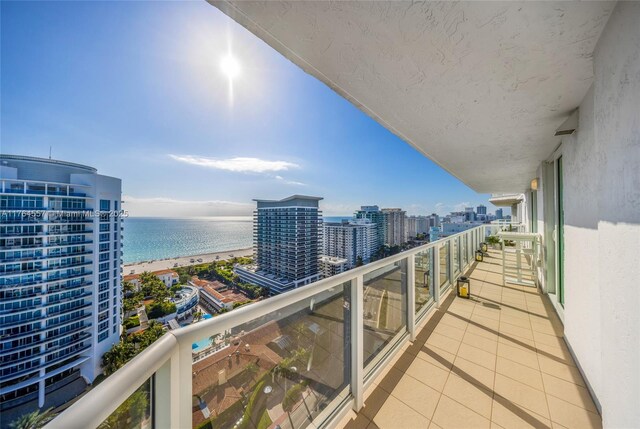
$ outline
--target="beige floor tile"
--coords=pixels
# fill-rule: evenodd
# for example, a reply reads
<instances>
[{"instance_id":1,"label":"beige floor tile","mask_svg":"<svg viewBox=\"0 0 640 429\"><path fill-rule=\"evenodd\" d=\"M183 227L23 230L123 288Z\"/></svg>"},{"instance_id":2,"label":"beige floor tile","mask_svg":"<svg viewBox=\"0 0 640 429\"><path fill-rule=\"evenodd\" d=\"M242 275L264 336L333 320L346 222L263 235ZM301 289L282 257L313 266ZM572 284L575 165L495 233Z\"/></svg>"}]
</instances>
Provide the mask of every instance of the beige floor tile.
<instances>
[{"instance_id":1,"label":"beige floor tile","mask_svg":"<svg viewBox=\"0 0 640 429\"><path fill-rule=\"evenodd\" d=\"M464 330L466 329L468 322L452 314L444 314L439 323L439 325L442 324L452 326L452 327Z\"/></svg>"},{"instance_id":2,"label":"beige floor tile","mask_svg":"<svg viewBox=\"0 0 640 429\"><path fill-rule=\"evenodd\" d=\"M368 419L371 420L385 402L391 395L391 394L383 389L377 388L379 389L374 389L372 393L364 399L364 405L358 414L361 414Z\"/></svg>"},{"instance_id":3,"label":"beige floor tile","mask_svg":"<svg viewBox=\"0 0 640 429\"><path fill-rule=\"evenodd\" d=\"M574 429L600 429L602 426L602 421L600 415L591 412L549 395L548 400L552 421L558 423L567 428Z\"/></svg>"},{"instance_id":4,"label":"beige floor tile","mask_svg":"<svg viewBox=\"0 0 640 429\"><path fill-rule=\"evenodd\" d=\"M443 395L440 400L434 415L433 420L436 424L446 429L457 429L490 428L490 421L484 417L452 399Z\"/></svg>"},{"instance_id":5,"label":"beige floor tile","mask_svg":"<svg viewBox=\"0 0 640 429\"><path fill-rule=\"evenodd\" d=\"M407 369L406 374L407 374L424 384L440 392L441 392L446 382L446 380L450 372L421 359L416 359Z\"/></svg>"},{"instance_id":6,"label":"beige floor tile","mask_svg":"<svg viewBox=\"0 0 640 429\"><path fill-rule=\"evenodd\" d=\"M405 373L397 368L390 365L383 374L379 375L374 381L374 382L378 387L383 389L388 392L391 392L397 384L404 376Z\"/></svg>"},{"instance_id":7,"label":"beige floor tile","mask_svg":"<svg viewBox=\"0 0 640 429\"><path fill-rule=\"evenodd\" d=\"M426 346L434 346L446 351L450 353L456 354L461 342L460 340L457 340L444 335L439 334L434 332L430 336L426 342Z\"/></svg>"},{"instance_id":8,"label":"beige floor tile","mask_svg":"<svg viewBox=\"0 0 640 429\"><path fill-rule=\"evenodd\" d=\"M462 340L462 344L467 344L488 352L496 355L497 349L497 340L495 340L485 337L470 332L466 332Z\"/></svg>"},{"instance_id":9,"label":"beige floor tile","mask_svg":"<svg viewBox=\"0 0 640 429\"><path fill-rule=\"evenodd\" d=\"M540 355L538 357L541 372L545 373L581 386L586 387L584 380L579 370L574 366L563 363L551 358Z\"/></svg>"},{"instance_id":10,"label":"beige floor tile","mask_svg":"<svg viewBox=\"0 0 640 429\"><path fill-rule=\"evenodd\" d=\"M530 350L523 347L519 346L510 345L499 342L498 344L497 355L504 358L509 359L534 369L539 369L538 360L536 352Z\"/></svg>"},{"instance_id":11,"label":"beige floor tile","mask_svg":"<svg viewBox=\"0 0 640 429\"><path fill-rule=\"evenodd\" d=\"M527 329L531 331L531 323L527 314L525 317L515 317L511 315L503 315L500 320L500 323L507 323L518 327Z\"/></svg>"},{"instance_id":12,"label":"beige floor tile","mask_svg":"<svg viewBox=\"0 0 640 429\"><path fill-rule=\"evenodd\" d=\"M544 429L551 428L551 421L544 417L514 403L505 398L497 397L493 399L492 421L503 428L512 429L529 428Z\"/></svg>"},{"instance_id":13,"label":"beige floor tile","mask_svg":"<svg viewBox=\"0 0 640 429\"><path fill-rule=\"evenodd\" d=\"M444 394L469 408L473 411L489 419L491 418L491 411L493 396L493 391L482 388L477 384L471 383L460 377L449 376L443 391Z\"/></svg>"},{"instance_id":14,"label":"beige floor tile","mask_svg":"<svg viewBox=\"0 0 640 429\"><path fill-rule=\"evenodd\" d=\"M495 373L494 371L467 360L460 357L456 357L454 364L451 370L451 375L460 377L469 382L474 383L486 389L492 390L494 385Z\"/></svg>"},{"instance_id":15,"label":"beige floor tile","mask_svg":"<svg viewBox=\"0 0 640 429\"><path fill-rule=\"evenodd\" d=\"M495 308L488 307L481 304L478 304L474 310L471 319L475 321L477 317L482 318L479 320L489 319L499 321L500 317L500 310Z\"/></svg>"},{"instance_id":16,"label":"beige floor tile","mask_svg":"<svg viewBox=\"0 0 640 429\"><path fill-rule=\"evenodd\" d=\"M458 351L457 356L477 364L491 370L495 370L496 354L488 352L484 350L471 346L467 344L463 343L460 347Z\"/></svg>"},{"instance_id":17,"label":"beige floor tile","mask_svg":"<svg viewBox=\"0 0 640 429\"><path fill-rule=\"evenodd\" d=\"M498 357L496 364L496 372L503 375L525 384L538 390L545 391L541 374L538 370L502 357Z\"/></svg>"},{"instance_id":18,"label":"beige floor tile","mask_svg":"<svg viewBox=\"0 0 640 429\"><path fill-rule=\"evenodd\" d=\"M586 388L544 373L542 375L544 384L545 392L550 395L563 399L563 400L592 412L597 413L597 410L589 393Z\"/></svg>"},{"instance_id":19,"label":"beige floor tile","mask_svg":"<svg viewBox=\"0 0 640 429\"><path fill-rule=\"evenodd\" d=\"M398 399L391 395L375 415L372 420L379 429L395 429L399 428L416 429L424 429L430 424L430 420L425 417Z\"/></svg>"},{"instance_id":20,"label":"beige floor tile","mask_svg":"<svg viewBox=\"0 0 640 429\"><path fill-rule=\"evenodd\" d=\"M566 346L558 347L551 346L544 344L536 343L536 348L539 355L553 359L564 364L569 365L575 366L575 362L574 362L572 357Z\"/></svg>"},{"instance_id":21,"label":"beige floor tile","mask_svg":"<svg viewBox=\"0 0 640 429\"><path fill-rule=\"evenodd\" d=\"M447 337L457 341L461 341L464 335L465 331L464 329L457 328L449 325L443 324L439 324L434 330L433 332Z\"/></svg>"},{"instance_id":22,"label":"beige floor tile","mask_svg":"<svg viewBox=\"0 0 640 429\"><path fill-rule=\"evenodd\" d=\"M347 414L337 425L337 427L347 429L364 429L370 424L370 420L361 413L357 414L351 409Z\"/></svg>"},{"instance_id":23,"label":"beige floor tile","mask_svg":"<svg viewBox=\"0 0 640 429\"><path fill-rule=\"evenodd\" d=\"M532 330L529 328L524 328L513 325L502 321L501 319L499 330L499 332L504 334L509 335L515 336L532 340L534 339Z\"/></svg>"},{"instance_id":24,"label":"beige floor tile","mask_svg":"<svg viewBox=\"0 0 640 429\"><path fill-rule=\"evenodd\" d=\"M498 333L497 329L492 329L492 328L474 323L470 323L466 331L467 332L487 338L493 340L498 340Z\"/></svg>"},{"instance_id":25,"label":"beige floor tile","mask_svg":"<svg viewBox=\"0 0 640 429\"><path fill-rule=\"evenodd\" d=\"M411 377L407 376L402 379L391 393L395 397L403 402L426 417L431 419L441 395L441 393L430 387Z\"/></svg>"},{"instance_id":26,"label":"beige floor tile","mask_svg":"<svg viewBox=\"0 0 640 429\"><path fill-rule=\"evenodd\" d=\"M564 339L553 334L541 333L542 332L533 331L534 339L537 345L540 344L555 347L561 348L564 344Z\"/></svg>"},{"instance_id":27,"label":"beige floor tile","mask_svg":"<svg viewBox=\"0 0 640 429\"><path fill-rule=\"evenodd\" d=\"M529 386L497 373L495 381L494 390L495 394L499 395L507 400L548 418L549 413L544 392L540 391Z\"/></svg>"},{"instance_id":28,"label":"beige floor tile","mask_svg":"<svg viewBox=\"0 0 640 429\"><path fill-rule=\"evenodd\" d=\"M498 338L498 343L505 344L514 347L516 347L531 351L537 351L535 343L533 339L522 338L515 335L505 333L501 333Z\"/></svg>"},{"instance_id":29,"label":"beige floor tile","mask_svg":"<svg viewBox=\"0 0 640 429\"><path fill-rule=\"evenodd\" d=\"M455 354L453 354L433 346L425 345L416 355L416 357L421 359L443 369L448 370L451 368L455 359Z\"/></svg>"},{"instance_id":30,"label":"beige floor tile","mask_svg":"<svg viewBox=\"0 0 640 429\"><path fill-rule=\"evenodd\" d=\"M499 328L499 319L494 319L482 316L476 315L472 315L470 319L469 325L477 326L479 325L484 328L488 330L498 332ZM469 327L468 325L467 329L468 331Z\"/></svg>"}]
</instances>

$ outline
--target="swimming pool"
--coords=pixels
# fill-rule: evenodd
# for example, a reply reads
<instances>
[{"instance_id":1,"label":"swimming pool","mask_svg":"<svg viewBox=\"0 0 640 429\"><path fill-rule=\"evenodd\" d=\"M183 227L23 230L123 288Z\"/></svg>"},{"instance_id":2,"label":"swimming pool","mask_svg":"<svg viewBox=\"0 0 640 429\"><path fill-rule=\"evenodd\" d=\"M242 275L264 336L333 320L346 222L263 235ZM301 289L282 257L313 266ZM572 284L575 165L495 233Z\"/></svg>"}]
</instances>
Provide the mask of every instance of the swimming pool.
<instances>
[{"instance_id":1,"label":"swimming pool","mask_svg":"<svg viewBox=\"0 0 640 429\"><path fill-rule=\"evenodd\" d=\"M206 348L212 343L208 337L197 342L192 344L192 351L197 351L197 352L201 351Z\"/></svg>"}]
</instances>

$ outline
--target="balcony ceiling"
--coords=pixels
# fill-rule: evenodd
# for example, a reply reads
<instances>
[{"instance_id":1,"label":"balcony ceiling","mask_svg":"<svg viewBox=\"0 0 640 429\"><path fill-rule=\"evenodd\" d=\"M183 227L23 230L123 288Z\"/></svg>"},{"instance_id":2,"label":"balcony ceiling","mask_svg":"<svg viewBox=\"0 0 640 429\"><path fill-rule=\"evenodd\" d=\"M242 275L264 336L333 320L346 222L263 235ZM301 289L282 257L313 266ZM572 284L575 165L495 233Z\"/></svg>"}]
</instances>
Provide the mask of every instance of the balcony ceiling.
<instances>
[{"instance_id":1,"label":"balcony ceiling","mask_svg":"<svg viewBox=\"0 0 640 429\"><path fill-rule=\"evenodd\" d=\"M401 138L478 192L519 192L527 189L539 163L550 155L560 142L554 132L579 104L593 81L592 52L615 3L609 2L464 2L460 3L440 2L417 3L403 2L349 2L209 1L309 73L315 76Z\"/></svg>"}]
</instances>

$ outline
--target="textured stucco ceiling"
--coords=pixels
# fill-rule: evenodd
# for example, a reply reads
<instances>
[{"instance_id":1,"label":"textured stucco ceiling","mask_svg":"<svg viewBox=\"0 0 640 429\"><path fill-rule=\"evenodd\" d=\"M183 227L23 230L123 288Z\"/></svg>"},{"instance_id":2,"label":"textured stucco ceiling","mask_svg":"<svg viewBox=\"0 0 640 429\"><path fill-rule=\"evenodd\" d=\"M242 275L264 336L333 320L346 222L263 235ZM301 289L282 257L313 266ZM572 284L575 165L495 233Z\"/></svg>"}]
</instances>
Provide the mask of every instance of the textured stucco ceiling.
<instances>
[{"instance_id":1,"label":"textured stucco ceiling","mask_svg":"<svg viewBox=\"0 0 640 429\"><path fill-rule=\"evenodd\" d=\"M518 192L527 189L540 161L546 159L561 141L553 133L579 104L593 81L592 53L615 2L438 2L416 3L407 2L249 1L209 1L305 70L321 80L390 130L478 192Z\"/></svg>"}]
</instances>

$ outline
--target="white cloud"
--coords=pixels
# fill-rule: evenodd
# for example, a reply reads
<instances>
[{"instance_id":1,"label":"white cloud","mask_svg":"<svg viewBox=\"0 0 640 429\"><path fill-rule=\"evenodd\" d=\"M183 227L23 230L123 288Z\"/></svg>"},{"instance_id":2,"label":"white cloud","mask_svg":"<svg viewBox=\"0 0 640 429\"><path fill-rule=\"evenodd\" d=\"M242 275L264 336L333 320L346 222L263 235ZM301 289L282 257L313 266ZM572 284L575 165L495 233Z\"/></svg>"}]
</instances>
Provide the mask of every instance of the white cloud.
<instances>
[{"instance_id":1,"label":"white cloud","mask_svg":"<svg viewBox=\"0 0 640 429\"><path fill-rule=\"evenodd\" d=\"M226 159L219 159L206 157L202 157L190 155L177 155L169 154L169 157L177 161L193 165L209 168L235 172L250 173L260 173L280 171L285 171L300 168L298 164L286 161L273 161L250 157L237 157Z\"/></svg>"},{"instance_id":2,"label":"white cloud","mask_svg":"<svg viewBox=\"0 0 640 429\"><path fill-rule=\"evenodd\" d=\"M306 184L305 183L291 180L288 180L282 177L282 176L277 175L273 177L279 181L280 181L285 184L299 186L306 186Z\"/></svg>"},{"instance_id":3,"label":"white cloud","mask_svg":"<svg viewBox=\"0 0 640 429\"><path fill-rule=\"evenodd\" d=\"M254 204L219 200L181 200L163 197L159 197L143 198L125 195L123 198L123 209L129 212L129 216L160 217L187 217L210 216L250 216L254 208Z\"/></svg>"},{"instance_id":4,"label":"white cloud","mask_svg":"<svg viewBox=\"0 0 640 429\"><path fill-rule=\"evenodd\" d=\"M435 212L440 215L447 215L452 212L456 212L463 211L467 207L476 207L472 203L468 202L462 202L455 204L446 204L441 202L435 203Z\"/></svg>"}]
</instances>

